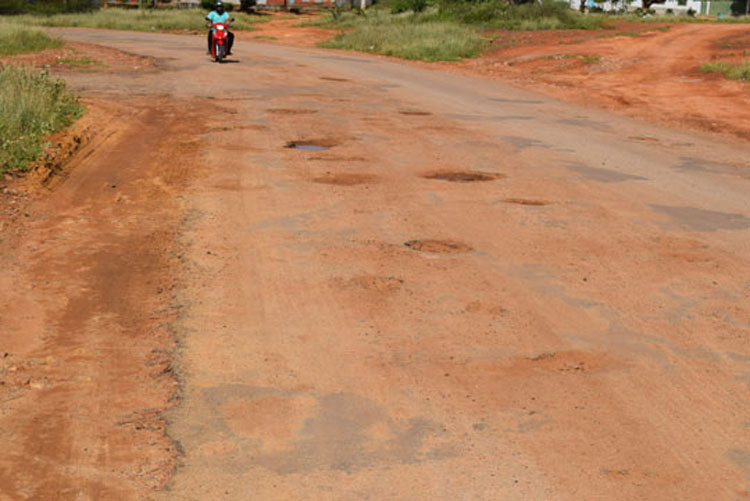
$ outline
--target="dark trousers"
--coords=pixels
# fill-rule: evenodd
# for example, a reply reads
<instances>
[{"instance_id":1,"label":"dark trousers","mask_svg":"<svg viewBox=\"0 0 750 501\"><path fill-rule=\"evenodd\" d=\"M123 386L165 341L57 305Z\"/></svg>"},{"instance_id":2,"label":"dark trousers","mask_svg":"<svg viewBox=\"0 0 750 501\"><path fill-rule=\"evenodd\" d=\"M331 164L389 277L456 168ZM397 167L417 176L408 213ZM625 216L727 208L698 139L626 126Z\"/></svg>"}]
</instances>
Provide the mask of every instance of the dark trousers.
<instances>
[{"instance_id":1,"label":"dark trousers","mask_svg":"<svg viewBox=\"0 0 750 501\"><path fill-rule=\"evenodd\" d=\"M231 32L227 31L227 53L231 53L232 48L234 39L234 34ZM211 52L212 35L212 31L210 30L209 29L208 36L208 51Z\"/></svg>"}]
</instances>

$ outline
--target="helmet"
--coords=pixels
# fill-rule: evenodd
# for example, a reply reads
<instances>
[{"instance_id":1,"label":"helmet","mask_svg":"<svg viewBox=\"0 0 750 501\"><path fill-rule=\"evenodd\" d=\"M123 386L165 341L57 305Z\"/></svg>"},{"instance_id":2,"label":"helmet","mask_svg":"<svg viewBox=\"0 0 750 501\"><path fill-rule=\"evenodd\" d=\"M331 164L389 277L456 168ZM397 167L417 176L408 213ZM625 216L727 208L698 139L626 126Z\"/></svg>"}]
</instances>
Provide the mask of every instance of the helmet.
<instances>
[{"instance_id":1,"label":"helmet","mask_svg":"<svg viewBox=\"0 0 750 501\"><path fill-rule=\"evenodd\" d=\"M217 0L215 3L215 8L224 7L224 4L221 0Z\"/></svg>"}]
</instances>

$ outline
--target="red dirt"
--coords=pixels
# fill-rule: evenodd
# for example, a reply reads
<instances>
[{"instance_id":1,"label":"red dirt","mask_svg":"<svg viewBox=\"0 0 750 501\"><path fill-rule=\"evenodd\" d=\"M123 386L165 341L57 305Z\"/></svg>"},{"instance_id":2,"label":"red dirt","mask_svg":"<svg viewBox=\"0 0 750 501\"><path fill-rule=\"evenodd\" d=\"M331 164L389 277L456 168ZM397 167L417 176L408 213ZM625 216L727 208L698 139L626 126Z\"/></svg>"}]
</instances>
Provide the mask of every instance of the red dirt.
<instances>
[{"instance_id":1,"label":"red dirt","mask_svg":"<svg viewBox=\"0 0 750 501\"><path fill-rule=\"evenodd\" d=\"M332 31L312 26L301 26L305 22L317 19L320 15L316 13L299 15L293 15L282 13L270 13L266 15L271 19L267 22L256 24L257 30L249 33L239 33L239 38L252 39L261 42L271 42L294 46L307 47L313 46L319 42L326 40L332 36Z\"/></svg>"},{"instance_id":2,"label":"red dirt","mask_svg":"<svg viewBox=\"0 0 750 501\"><path fill-rule=\"evenodd\" d=\"M721 74L703 74L698 70L703 63L722 61L732 62L749 61L750 42L747 25L686 23L667 25L626 25L603 32L560 32L515 34L502 32L495 45L502 45L479 59L465 61L456 66L473 74L508 79L519 85L578 104L600 106L612 111L653 121L669 126L731 134L744 139L750 139L750 83L727 80Z\"/></svg>"},{"instance_id":3,"label":"red dirt","mask_svg":"<svg viewBox=\"0 0 750 501\"><path fill-rule=\"evenodd\" d=\"M66 43L63 47L54 49L47 49L41 52L24 54L13 56L0 57L0 64L8 64L29 65L62 73L69 71L92 72L102 73L156 71L155 60L150 57L137 55L93 44L73 43Z\"/></svg>"},{"instance_id":4,"label":"red dirt","mask_svg":"<svg viewBox=\"0 0 750 501\"><path fill-rule=\"evenodd\" d=\"M176 241L180 221L174 196L197 171L189 168L197 150L194 134L207 103L142 98L113 101L86 100L88 114L67 133L59 134L45 161L19 179L7 178L11 196L1 196L4 225L0 230L4 270L0 280L0 299L6 307L2 315L3 334L0 358L0 392L3 450L0 459L0 498L69 499L85 496L95 499L130 499L134 493L160 488L173 472L180 450L165 433L165 423L160 411L179 402L172 356L176 340L170 325L179 313L174 267L179 263L180 244ZM65 190L51 192L81 161L123 166L124 158L144 165L137 179L119 170L88 170L64 184ZM169 158L176 163L153 163L157 158ZM67 156L84 144L70 164ZM163 132L169 137L153 142ZM186 122L185 109L192 110Z\"/></svg>"}]
</instances>

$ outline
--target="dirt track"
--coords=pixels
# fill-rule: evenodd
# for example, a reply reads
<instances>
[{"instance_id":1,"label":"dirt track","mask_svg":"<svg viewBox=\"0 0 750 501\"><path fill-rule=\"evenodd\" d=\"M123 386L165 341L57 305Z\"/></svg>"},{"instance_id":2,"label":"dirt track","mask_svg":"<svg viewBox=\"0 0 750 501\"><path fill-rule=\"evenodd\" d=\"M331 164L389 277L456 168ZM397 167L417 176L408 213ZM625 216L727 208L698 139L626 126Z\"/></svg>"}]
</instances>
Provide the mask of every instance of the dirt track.
<instances>
[{"instance_id":1,"label":"dirt track","mask_svg":"<svg viewBox=\"0 0 750 501\"><path fill-rule=\"evenodd\" d=\"M0 363L0 499L597 499L740 499L750 496L750 345L750 245L749 148L746 142L675 131L561 103L489 81L427 71L372 58L246 43L237 46L238 63L219 66L204 60L202 38L68 30L65 37L157 57L155 70L71 74L65 77L89 98L96 134L52 193L27 206L28 216L2 244L3 344ZM285 147L291 141L324 144L328 149L313 152Z\"/></svg>"}]
</instances>

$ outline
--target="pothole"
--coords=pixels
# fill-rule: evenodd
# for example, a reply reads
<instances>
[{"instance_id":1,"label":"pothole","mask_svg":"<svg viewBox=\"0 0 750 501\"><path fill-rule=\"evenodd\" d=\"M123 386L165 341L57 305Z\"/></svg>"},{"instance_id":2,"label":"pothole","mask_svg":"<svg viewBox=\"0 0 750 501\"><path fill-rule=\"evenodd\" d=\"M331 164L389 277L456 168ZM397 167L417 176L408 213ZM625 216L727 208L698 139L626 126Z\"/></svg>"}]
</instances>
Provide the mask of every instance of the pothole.
<instances>
[{"instance_id":1,"label":"pothole","mask_svg":"<svg viewBox=\"0 0 750 501\"><path fill-rule=\"evenodd\" d=\"M508 203L521 205L532 206L542 206L549 205L550 202L542 200L531 199L513 198L507 198L503 200L504 203Z\"/></svg>"},{"instance_id":2,"label":"pothole","mask_svg":"<svg viewBox=\"0 0 750 501\"><path fill-rule=\"evenodd\" d=\"M405 246L410 248L410 249L422 252L441 253L454 254L468 252L472 250L471 247L461 242L450 240L436 240L428 239L426 240L411 240L404 243Z\"/></svg>"},{"instance_id":3,"label":"pothole","mask_svg":"<svg viewBox=\"0 0 750 501\"><path fill-rule=\"evenodd\" d=\"M310 109L296 109L276 108L271 109L267 109L266 111L271 114L288 115L316 114L318 110Z\"/></svg>"},{"instance_id":4,"label":"pothole","mask_svg":"<svg viewBox=\"0 0 750 501\"><path fill-rule=\"evenodd\" d=\"M328 77L324 76L319 78L322 80L338 82L347 82L350 80L349 79L334 77Z\"/></svg>"},{"instance_id":5,"label":"pothole","mask_svg":"<svg viewBox=\"0 0 750 501\"><path fill-rule=\"evenodd\" d=\"M435 171L423 175L423 177L427 179L448 181L451 182L475 182L490 181L506 177L502 174L491 173L478 171Z\"/></svg>"},{"instance_id":6,"label":"pothole","mask_svg":"<svg viewBox=\"0 0 750 501\"><path fill-rule=\"evenodd\" d=\"M641 142L658 143L659 139L654 137L648 136L629 136L628 139Z\"/></svg>"},{"instance_id":7,"label":"pothole","mask_svg":"<svg viewBox=\"0 0 750 501\"><path fill-rule=\"evenodd\" d=\"M397 113L404 115L411 116L427 116L432 115L432 113L424 111L416 110L401 110Z\"/></svg>"},{"instance_id":8,"label":"pothole","mask_svg":"<svg viewBox=\"0 0 750 501\"><path fill-rule=\"evenodd\" d=\"M286 143L286 148L301 150L318 151L328 149L338 144L335 140L327 139L312 139L310 140L302 140L290 141Z\"/></svg>"},{"instance_id":9,"label":"pothole","mask_svg":"<svg viewBox=\"0 0 750 501\"><path fill-rule=\"evenodd\" d=\"M328 174L324 176L317 177L312 180L316 183L345 186L350 186L370 183L376 180L376 176L368 174L352 173L341 173L339 174Z\"/></svg>"}]
</instances>

